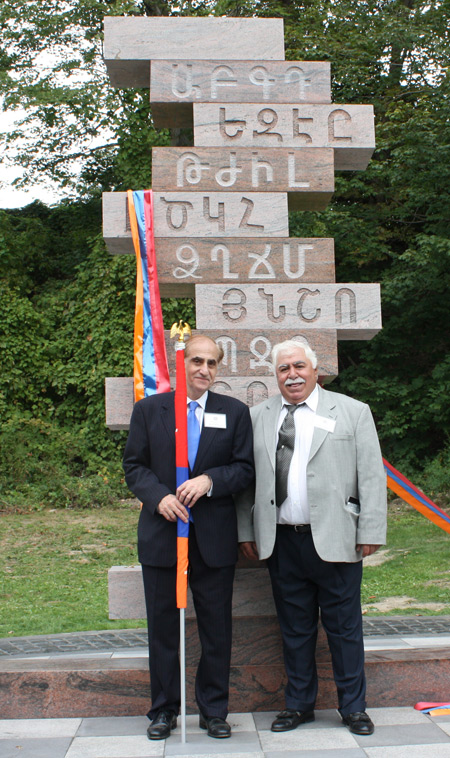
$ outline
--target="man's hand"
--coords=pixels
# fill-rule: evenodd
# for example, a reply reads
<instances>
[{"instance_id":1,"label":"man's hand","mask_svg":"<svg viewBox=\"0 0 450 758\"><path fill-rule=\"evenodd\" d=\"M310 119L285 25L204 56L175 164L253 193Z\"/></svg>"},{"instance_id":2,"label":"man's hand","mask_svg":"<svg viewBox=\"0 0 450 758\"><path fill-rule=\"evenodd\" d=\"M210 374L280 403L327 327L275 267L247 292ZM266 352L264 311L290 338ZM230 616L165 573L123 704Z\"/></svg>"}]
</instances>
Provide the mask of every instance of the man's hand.
<instances>
[{"instance_id":1,"label":"man's hand","mask_svg":"<svg viewBox=\"0 0 450 758\"><path fill-rule=\"evenodd\" d=\"M186 506L192 507L200 497L204 496L210 489L212 484L211 479L206 473L201 475L187 480L177 488L176 495L179 501Z\"/></svg>"},{"instance_id":2,"label":"man's hand","mask_svg":"<svg viewBox=\"0 0 450 758\"><path fill-rule=\"evenodd\" d=\"M259 556L255 542L249 542L243 542L239 543L241 551L246 558L252 560L259 560Z\"/></svg>"},{"instance_id":3,"label":"man's hand","mask_svg":"<svg viewBox=\"0 0 450 758\"><path fill-rule=\"evenodd\" d=\"M187 510L174 495L170 494L164 497L159 503L157 507L157 512L169 521L173 522L177 520L178 517L182 519L186 524L189 519L189 514Z\"/></svg>"},{"instance_id":4,"label":"man's hand","mask_svg":"<svg viewBox=\"0 0 450 758\"><path fill-rule=\"evenodd\" d=\"M362 557L364 558L369 556L376 552L379 549L380 545L365 544L363 545L356 545L356 549L358 552L361 548L362 550Z\"/></svg>"}]
</instances>

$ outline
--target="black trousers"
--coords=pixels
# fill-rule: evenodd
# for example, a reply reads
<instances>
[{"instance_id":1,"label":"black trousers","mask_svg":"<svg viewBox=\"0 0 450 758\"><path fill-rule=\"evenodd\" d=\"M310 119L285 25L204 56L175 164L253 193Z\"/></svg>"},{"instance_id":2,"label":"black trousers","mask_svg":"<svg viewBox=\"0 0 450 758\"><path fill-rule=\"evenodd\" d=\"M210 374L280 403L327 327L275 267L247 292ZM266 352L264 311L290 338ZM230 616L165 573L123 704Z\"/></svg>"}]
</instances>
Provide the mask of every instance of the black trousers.
<instances>
[{"instance_id":1,"label":"black trousers","mask_svg":"<svg viewBox=\"0 0 450 758\"><path fill-rule=\"evenodd\" d=\"M191 522L189 541L189 582L193 597L201 648L201 655L198 665L195 683L195 699L204 716L226 718L228 711L229 680L232 634L232 595L235 566L212 568L205 564L200 554L195 535L195 527ZM176 606L176 567L164 568L142 565L148 624L149 654L152 705L148 715L152 720L160 709L168 709L178 714L180 705L180 670L179 666L180 612Z\"/></svg>"},{"instance_id":2,"label":"black trousers","mask_svg":"<svg viewBox=\"0 0 450 758\"><path fill-rule=\"evenodd\" d=\"M338 697L339 709L342 715L365 710L365 692L364 655L360 593L362 573L362 563L335 563L323 561L316 552L311 533L302 533L278 526L274 552L267 561L283 640L285 668L288 680L285 692L286 707L293 710L304 711L314 710L318 686L315 656L319 614L328 639Z\"/></svg>"}]
</instances>

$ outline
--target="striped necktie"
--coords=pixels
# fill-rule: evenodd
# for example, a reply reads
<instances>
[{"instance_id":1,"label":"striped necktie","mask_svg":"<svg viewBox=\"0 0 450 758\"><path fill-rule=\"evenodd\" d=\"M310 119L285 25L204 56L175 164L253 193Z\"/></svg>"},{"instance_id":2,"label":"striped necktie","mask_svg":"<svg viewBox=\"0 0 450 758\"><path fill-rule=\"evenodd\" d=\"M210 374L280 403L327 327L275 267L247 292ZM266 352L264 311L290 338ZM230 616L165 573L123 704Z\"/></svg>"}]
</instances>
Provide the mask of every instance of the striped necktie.
<instances>
[{"instance_id":1,"label":"striped necktie","mask_svg":"<svg viewBox=\"0 0 450 758\"><path fill-rule=\"evenodd\" d=\"M295 444L295 423L293 415L299 406L286 404L287 413L279 429L278 441L276 453L276 506L280 507L287 497L288 475Z\"/></svg>"}]
</instances>

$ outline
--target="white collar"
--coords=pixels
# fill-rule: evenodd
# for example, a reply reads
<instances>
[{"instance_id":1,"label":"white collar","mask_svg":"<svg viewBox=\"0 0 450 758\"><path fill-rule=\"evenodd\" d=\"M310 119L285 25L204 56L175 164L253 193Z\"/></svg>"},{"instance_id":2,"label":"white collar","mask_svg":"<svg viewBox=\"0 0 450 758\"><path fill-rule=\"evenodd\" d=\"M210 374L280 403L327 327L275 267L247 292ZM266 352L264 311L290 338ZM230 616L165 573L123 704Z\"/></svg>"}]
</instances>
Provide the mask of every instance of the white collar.
<instances>
[{"instance_id":1,"label":"white collar","mask_svg":"<svg viewBox=\"0 0 450 758\"><path fill-rule=\"evenodd\" d=\"M208 390L207 390L194 402L197 402L202 408L204 412L205 410L208 394ZM189 404L193 400L187 396L187 404Z\"/></svg>"},{"instance_id":2,"label":"white collar","mask_svg":"<svg viewBox=\"0 0 450 758\"><path fill-rule=\"evenodd\" d=\"M313 390L310 394L307 399L298 405L306 404L314 413L318 410L317 409L319 398L319 394L318 385L316 384ZM285 405L290 405L281 394L281 405L282 409Z\"/></svg>"},{"instance_id":3,"label":"white collar","mask_svg":"<svg viewBox=\"0 0 450 758\"><path fill-rule=\"evenodd\" d=\"M314 412L316 413L319 400L319 394L318 385L316 384L313 390L305 401L306 405Z\"/></svg>"}]
</instances>

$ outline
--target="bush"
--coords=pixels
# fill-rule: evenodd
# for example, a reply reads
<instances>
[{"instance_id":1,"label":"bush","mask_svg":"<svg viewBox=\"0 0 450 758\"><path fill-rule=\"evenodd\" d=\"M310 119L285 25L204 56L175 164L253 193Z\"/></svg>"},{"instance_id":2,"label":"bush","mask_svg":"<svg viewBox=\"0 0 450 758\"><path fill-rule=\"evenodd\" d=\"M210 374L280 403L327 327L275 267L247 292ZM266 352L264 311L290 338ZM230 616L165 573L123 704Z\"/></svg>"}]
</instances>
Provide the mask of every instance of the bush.
<instances>
[{"instance_id":1,"label":"bush","mask_svg":"<svg viewBox=\"0 0 450 758\"><path fill-rule=\"evenodd\" d=\"M3 509L27 510L31 508L57 507L74 508L96 507L113 503L116 499L127 495L121 467L120 449L109 460L94 454L87 443L82 427L61 427L56 421L33 417L29 412L16 412L3 424L0 446L0 487L1 493L0 504Z\"/></svg>"},{"instance_id":2,"label":"bush","mask_svg":"<svg viewBox=\"0 0 450 758\"><path fill-rule=\"evenodd\" d=\"M450 506L450 444L446 444L448 445L439 453L435 457L425 468L420 478L422 488L431 499L435 500L437 504L444 508Z\"/></svg>"}]
</instances>

